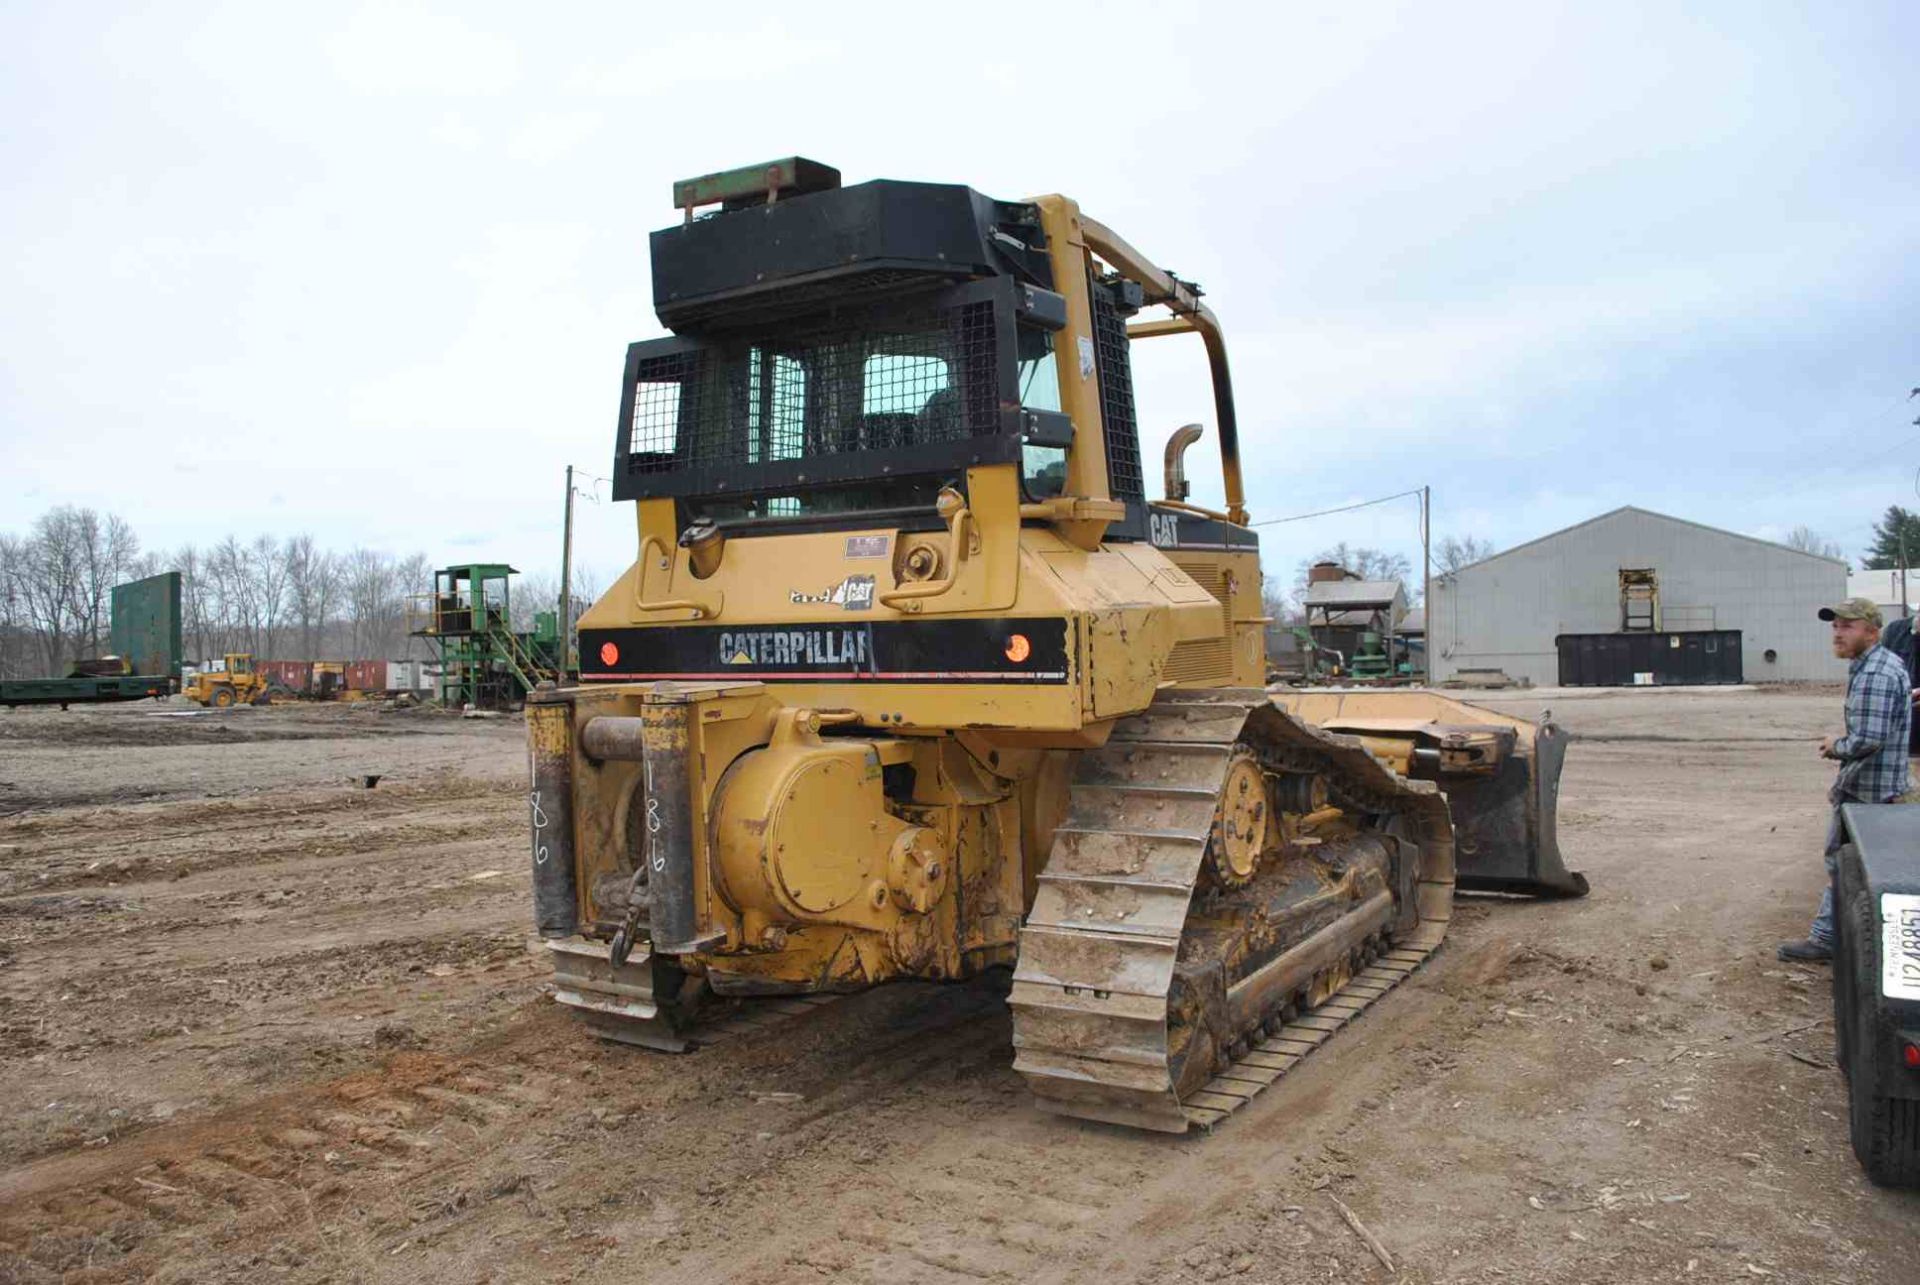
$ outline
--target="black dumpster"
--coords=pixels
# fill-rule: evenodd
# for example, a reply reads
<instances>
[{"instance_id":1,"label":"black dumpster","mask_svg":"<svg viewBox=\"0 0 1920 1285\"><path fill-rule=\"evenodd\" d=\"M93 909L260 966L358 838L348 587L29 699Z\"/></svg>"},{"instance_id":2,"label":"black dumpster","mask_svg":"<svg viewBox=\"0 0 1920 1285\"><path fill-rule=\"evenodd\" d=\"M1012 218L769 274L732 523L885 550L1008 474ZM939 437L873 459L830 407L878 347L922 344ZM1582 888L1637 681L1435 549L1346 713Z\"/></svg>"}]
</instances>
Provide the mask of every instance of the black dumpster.
<instances>
[{"instance_id":1,"label":"black dumpster","mask_svg":"<svg viewBox=\"0 0 1920 1285\"><path fill-rule=\"evenodd\" d=\"M1710 630L1558 635L1559 683L1564 686L1728 685L1744 682L1740 630Z\"/></svg>"}]
</instances>

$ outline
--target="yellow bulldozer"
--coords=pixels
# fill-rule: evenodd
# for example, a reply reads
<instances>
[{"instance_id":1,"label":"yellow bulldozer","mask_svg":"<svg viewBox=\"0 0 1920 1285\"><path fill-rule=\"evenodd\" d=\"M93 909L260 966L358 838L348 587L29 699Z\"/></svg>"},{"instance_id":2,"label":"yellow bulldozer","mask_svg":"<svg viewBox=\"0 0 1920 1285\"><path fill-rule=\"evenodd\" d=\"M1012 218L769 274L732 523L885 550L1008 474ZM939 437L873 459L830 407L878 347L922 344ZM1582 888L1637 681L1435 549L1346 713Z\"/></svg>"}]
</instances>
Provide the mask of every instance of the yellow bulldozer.
<instances>
[{"instance_id":1,"label":"yellow bulldozer","mask_svg":"<svg viewBox=\"0 0 1920 1285\"><path fill-rule=\"evenodd\" d=\"M255 669L252 655L245 653L224 655L224 668L220 671L201 671L194 674L182 685L181 693L202 706L227 709L237 704L267 705L270 699L268 679Z\"/></svg>"},{"instance_id":2,"label":"yellow bulldozer","mask_svg":"<svg viewBox=\"0 0 1920 1285\"><path fill-rule=\"evenodd\" d=\"M1201 293L1059 195L1000 202L963 186L882 180L844 187L834 169L797 158L675 184L679 222L651 236L655 310L672 337L632 344L626 355L612 485L636 509L638 560L580 621L580 682L539 688L528 701L535 914L556 963L556 996L611 1040L684 1051L726 1023L808 1011L823 996L898 979L955 981L1009 968L1015 1066L1045 1109L1168 1132L1219 1122L1411 972L1441 943L1457 887L1578 896L1586 882L1561 864L1552 823L1565 734L1421 691L1267 690L1260 561L1245 502L1227 349ZM1196 333L1210 365L1224 506L1191 504L1184 457L1203 430L1179 426L1165 443L1162 498L1148 499L1128 354L1133 341Z\"/></svg>"}]
</instances>

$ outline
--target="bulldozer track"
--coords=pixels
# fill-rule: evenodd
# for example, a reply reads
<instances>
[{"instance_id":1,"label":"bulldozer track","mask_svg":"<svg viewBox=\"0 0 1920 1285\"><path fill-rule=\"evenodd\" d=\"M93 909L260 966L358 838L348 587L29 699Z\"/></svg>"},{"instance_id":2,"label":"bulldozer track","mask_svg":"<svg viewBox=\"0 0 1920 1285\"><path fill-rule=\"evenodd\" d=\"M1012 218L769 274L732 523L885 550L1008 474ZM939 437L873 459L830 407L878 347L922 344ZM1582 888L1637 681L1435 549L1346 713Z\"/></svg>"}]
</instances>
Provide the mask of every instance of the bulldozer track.
<instances>
[{"instance_id":1,"label":"bulldozer track","mask_svg":"<svg viewBox=\"0 0 1920 1285\"><path fill-rule=\"evenodd\" d=\"M1165 692L1147 711L1118 723L1107 745L1082 757L1022 937L1012 993L1016 1063L1042 1107L1062 1114L1171 1132L1215 1125L1281 1076L1425 961L1443 938L1454 890L1452 834L1445 801L1432 784L1402 779L1378 762L1355 738L1323 732L1287 714L1259 691ZM1383 893L1255 970L1274 985L1244 986L1247 996L1271 991L1310 1000L1296 1015L1279 1003L1239 1019L1229 1058L1196 1090L1180 1093L1181 1047L1172 1002L1181 945L1234 749L1255 742L1270 762L1323 776L1339 806L1399 825L1418 862L1394 899ZM1232 989L1241 1009L1249 1003L1239 982Z\"/></svg>"},{"instance_id":2,"label":"bulldozer track","mask_svg":"<svg viewBox=\"0 0 1920 1285\"><path fill-rule=\"evenodd\" d=\"M643 944L619 966L612 963L610 943L582 937L571 937L547 942L555 966L554 999L575 1010L600 1039L668 1052L691 1052L698 1048L757 1033L806 1016L843 998L835 993L726 999L691 1021L678 1020L655 993L653 961Z\"/></svg>"},{"instance_id":3,"label":"bulldozer track","mask_svg":"<svg viewBox=\"0 0 1920 1285\"><path fill-rule=\"evenodd\" d=\"M1247 1103L1415 971L1429 958L1441 940L1437 932L1429 945L1397 947L1353 977L1327 1000L1280 1028L1277 1034L1251 1047L1182 1103L1189 1123L1208 1129Z\"/></svg>"}]
</instances>

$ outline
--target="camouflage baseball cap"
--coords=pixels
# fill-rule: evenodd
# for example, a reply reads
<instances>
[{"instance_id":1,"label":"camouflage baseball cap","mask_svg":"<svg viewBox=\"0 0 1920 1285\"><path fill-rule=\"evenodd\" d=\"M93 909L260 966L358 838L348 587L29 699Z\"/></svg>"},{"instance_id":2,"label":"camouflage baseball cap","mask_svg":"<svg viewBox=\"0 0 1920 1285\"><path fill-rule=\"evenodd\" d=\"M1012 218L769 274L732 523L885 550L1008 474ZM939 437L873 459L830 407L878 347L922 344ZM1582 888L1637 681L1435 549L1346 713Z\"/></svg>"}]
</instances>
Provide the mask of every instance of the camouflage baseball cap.
<instances>
[{"instance_id":1,"label":"camouflage baseball cap","mask_svg":"<svg viewBox=\"0 0 1920 1285\"><path fill-rule=\"evenodd\" d=\"M1818 617L1823 621L1846 620L1862 620L1878 628L1883 625L1882 613L1876 603L1865 597L1854 597L1835 605L1819 608Z\"/></svg>"}]
</instances>

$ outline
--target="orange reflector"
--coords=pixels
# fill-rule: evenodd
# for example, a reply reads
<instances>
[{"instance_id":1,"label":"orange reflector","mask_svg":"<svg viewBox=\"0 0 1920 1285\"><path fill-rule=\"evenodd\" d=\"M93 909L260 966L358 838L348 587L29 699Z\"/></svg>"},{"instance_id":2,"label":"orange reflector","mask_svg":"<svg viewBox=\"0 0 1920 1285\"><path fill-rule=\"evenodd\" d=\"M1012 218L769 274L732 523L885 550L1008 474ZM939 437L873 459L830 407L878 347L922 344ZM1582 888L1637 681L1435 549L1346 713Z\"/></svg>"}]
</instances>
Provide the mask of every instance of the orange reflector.
<instances>
[{"instance_id":1,"label":"orange reflector","mask_svg":"<svg viewBox=\"0 0 1920 1285\"><path fill-rule=\"evenodd\" d=\"M1010 636L1005 648L1005 654L1009 660L1017 664L1025 661L1031 653L1031 646L1027 637L1021 634L1015 634Z\"/></svg>"},{"instance_id":2,"label":"orange reflector","mask_svg":"<svg viewBox=\"0 0 1920 1285\"><path fill-rule=\"evenodd\" d=\"M1920 1048L1910 1043L1904 1046L1903 1055L1905 1063L1909 1068L1920 1069Z\"/></svg>"},{"instance_id":3,"label":"orange reflector","mask_svg":"<svg viewBox=\"0 0 1920 1285\"><path fill-rule=\"evenodd\" d=\"M620 656L619 650L614 642L607 641L602 644L599 652L600 658L603 664L610 667L618 663Z\"/></svg>"}]
</instances>

